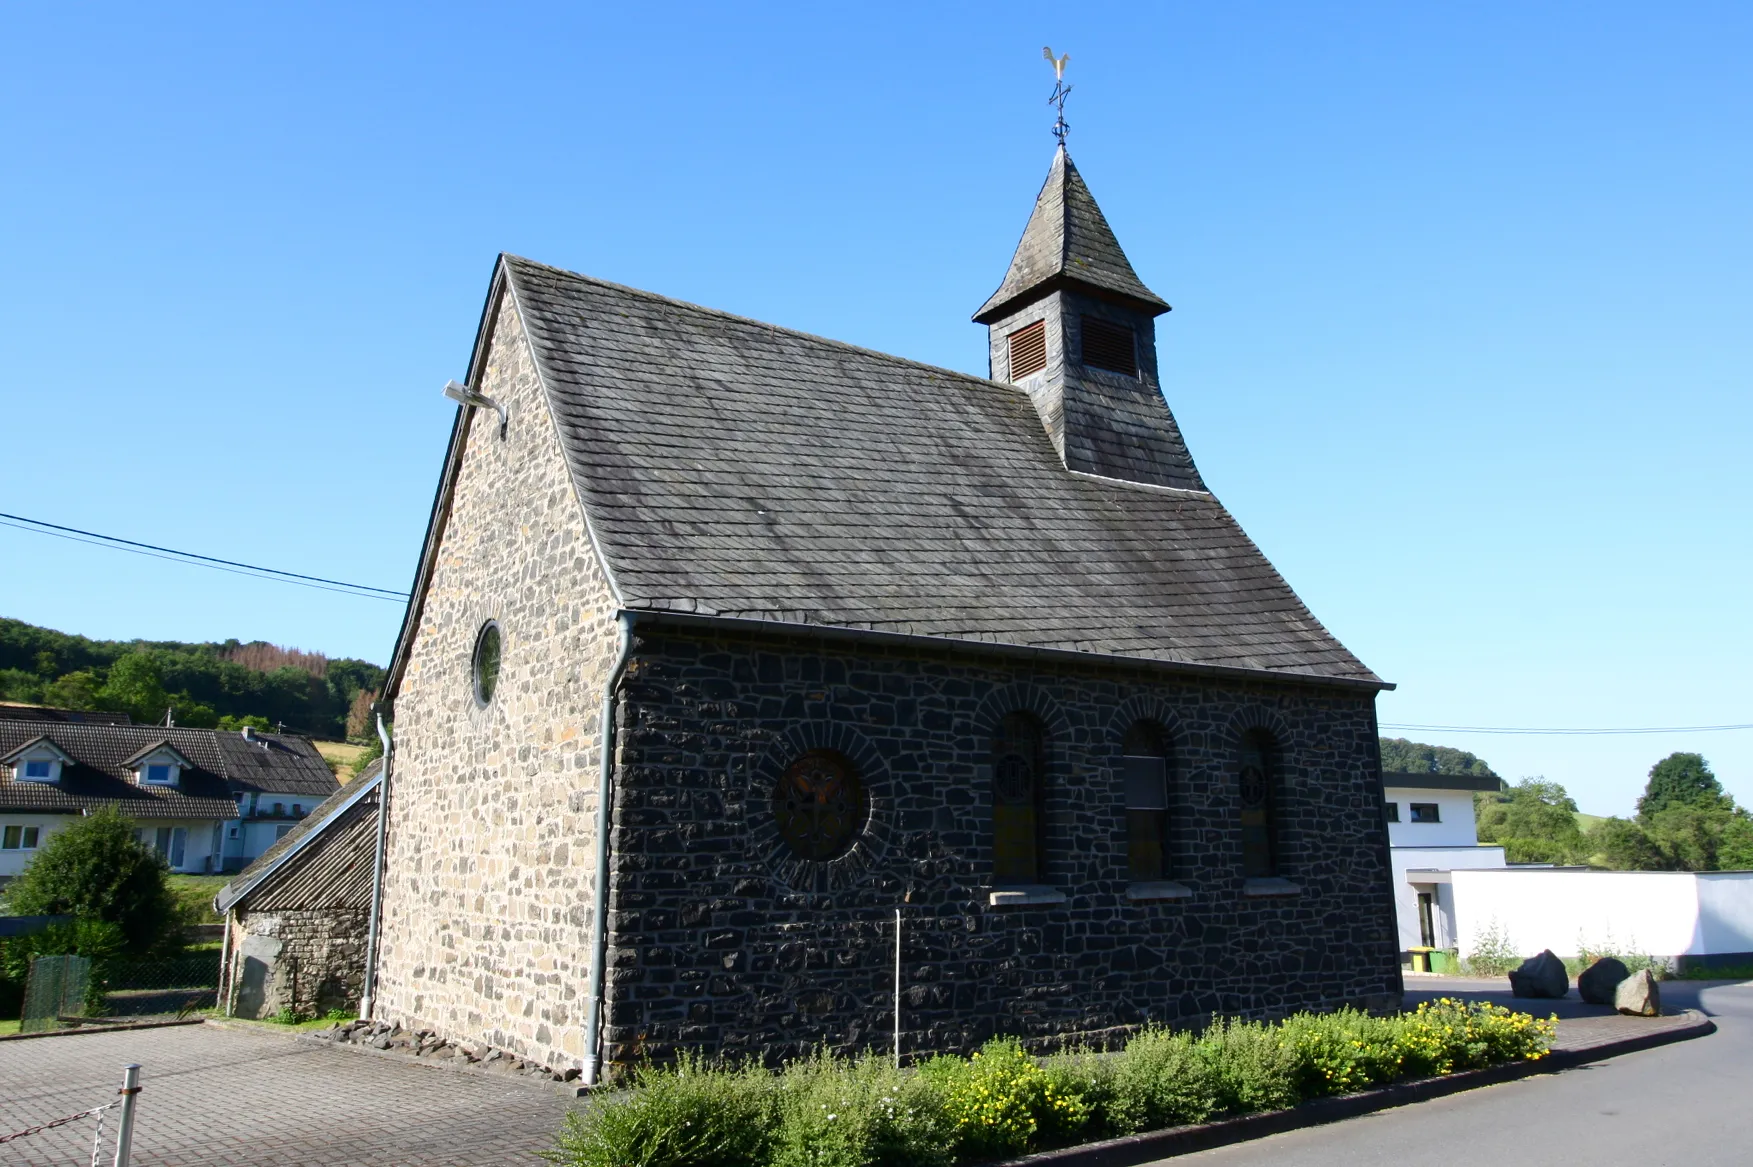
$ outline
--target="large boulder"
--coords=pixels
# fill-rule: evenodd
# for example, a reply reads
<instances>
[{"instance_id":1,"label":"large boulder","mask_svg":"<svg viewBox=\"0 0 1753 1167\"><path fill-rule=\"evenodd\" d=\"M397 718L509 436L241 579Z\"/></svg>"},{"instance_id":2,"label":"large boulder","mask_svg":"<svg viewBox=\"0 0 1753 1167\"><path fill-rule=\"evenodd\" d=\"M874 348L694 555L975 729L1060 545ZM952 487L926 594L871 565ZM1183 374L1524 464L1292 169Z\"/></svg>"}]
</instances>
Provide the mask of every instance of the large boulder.
<instances>
[{"instance_id":1,"label":"large boulder","mask_svg":"<svg viewBox=\"0 0 1753 1167\"><path fill-rule=\"evenodd\" d=\"M1547 949L1523 962L1519 968L1508 974L1514 996L1521 998L1557 999L1566 997L1569 990L1569 978L1561 959Z\"/></svg>"},{"instance_id":2,"label":"large boulder","mask_svg":"<svg viewBox=\"0 0 1753 1167\"><path fill-rule=\"evenodd\" d=\"M1609 1006L1615 1006L1615 992L1620 982L1631 976L1628 967L1617 958L1609 956L1598 959L1578 976L1576 987L1583 1001L1593 1004Z\"/></svg>"},{"instance_id":3,"label":"large boulder","mask_svg":"<svg viewBox=\"0 0 1753 1167\"><path fill-rule=\"evenodd\" d=\"M1619 1013L1636 1016L1659 1016L1661 1012L1660 993L1657 981L1650 971L1645 969L1629 976L1620 982L1616 990L1614 1004Z\"/></svg>"}]
</instances>

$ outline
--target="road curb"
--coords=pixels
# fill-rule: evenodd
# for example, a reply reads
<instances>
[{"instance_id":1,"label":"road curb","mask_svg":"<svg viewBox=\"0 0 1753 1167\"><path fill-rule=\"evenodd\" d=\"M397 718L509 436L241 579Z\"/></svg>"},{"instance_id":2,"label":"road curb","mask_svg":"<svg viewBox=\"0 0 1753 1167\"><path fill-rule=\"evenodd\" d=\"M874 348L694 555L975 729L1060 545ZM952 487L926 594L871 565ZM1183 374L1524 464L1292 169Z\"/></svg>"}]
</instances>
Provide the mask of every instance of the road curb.
<instances>
[{"instance_id":1,"label":"road curb","mask_svg":"<svg viewBox=\"0 0 1753 1167\"><path fill-rule=\"evenodd\" d=\"M1311 1101L1287 1110L1248 1115L1202 1124L1165 1129L1040 1153L1008 1161L995 1167L1132 1167L1152 1161L1356 1117L1373 1112L1574 1067L1607 1058L1701 1037L1716 1031L1715 1023L1696 1009L1684 1012L1689 1022L1642 1034L1556 1050L1541 1060L1511 1063L1439 1077L1400 1083L1356 1094Z\"/></svg>"},{"instance_id":2,"label":"road curb","mask_svg":"<svg viewBox=\"0 0 1753 1167\"><path fill-rule=\"evenodd\" d=\"M135 1031L159 1028L202 1024L204 1019L195 1018L135 1023L98 1024L41 1032L0 1035L0 1042L94 1034Z\"/></svg>"}]
</instances>

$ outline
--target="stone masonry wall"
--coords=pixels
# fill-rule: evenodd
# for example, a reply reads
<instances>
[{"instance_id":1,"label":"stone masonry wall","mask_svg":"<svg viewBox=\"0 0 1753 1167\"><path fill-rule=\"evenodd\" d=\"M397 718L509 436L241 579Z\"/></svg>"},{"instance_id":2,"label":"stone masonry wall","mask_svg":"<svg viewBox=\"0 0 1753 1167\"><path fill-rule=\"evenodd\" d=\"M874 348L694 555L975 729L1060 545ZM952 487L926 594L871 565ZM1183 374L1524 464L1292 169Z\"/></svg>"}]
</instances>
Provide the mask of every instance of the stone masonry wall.
<instances>
[{"instance_id":1,"label":"stone masonry wall","mask_svg":"<svg viewBox=\"0 0 1753 1167\"><path fill-rule=\"evenodd\" d=\"M966 1049L997 1032L1039 1039L1226 1014L1264 1017L1349 1003L1378 1008L1397 1005L1400 987L1371 693L1198 678L798 640L740 638L642 627L620 707L607 1034L609 1060L618 1065L688 1047L782 1058L822 1041L842 1050L891 1049L894 909L902 908L904 1050ZM1031 710L1048 729L1047 884L1065 894L1064 903L994 907L989 902L992 730L1009 711ZM829 747L852 759L870 792L869 820L851 851L828 864L793 859L773 824L773 783L796 754ZM1130 902L1119 757L1126 728L1140 717L1166 726L1173 752L1169 876L1192 890L1187 899ZM1249 728L1269 729L1280 745L1276 838L1279 874L1301 889L1283 896L1248 895L1240 870L1238 740Z\"/></svg>"},{"instance_id":2,"label":"stone masonry wall","mask_svg":"<svg viewBox=\"0 0 1753 1167\"><path fill-rule=\"evenodd\" d=\"M509 439L501 442L492 410L476 411L405 676L398 695L376 1016L461 1041L480 1042L556 1068L582 1064L582 1005L588 970L601 692L615 649L614 602L590 541L515 306L507 294L497 312L482 390L509 407ZM473 699L471 663L478 632L490 618L502 628L503 650L497 693L484 708Z\"/></svg>"},{"instance_id":3,"label":"stone masonry wall","mask_svg":"<svg viewBox=\"0 0 1753 1167\"><path fill-rule=\"evenodd\" d=\"M368 915L365 910L327 908L311 910L286 910L242 913L232 926L231 999L237 1015L251 1018L271 1016L285 1007L314 1017L329 1010L357 1007L363 988L364 954Z\"/></svg>"}]
</instances>

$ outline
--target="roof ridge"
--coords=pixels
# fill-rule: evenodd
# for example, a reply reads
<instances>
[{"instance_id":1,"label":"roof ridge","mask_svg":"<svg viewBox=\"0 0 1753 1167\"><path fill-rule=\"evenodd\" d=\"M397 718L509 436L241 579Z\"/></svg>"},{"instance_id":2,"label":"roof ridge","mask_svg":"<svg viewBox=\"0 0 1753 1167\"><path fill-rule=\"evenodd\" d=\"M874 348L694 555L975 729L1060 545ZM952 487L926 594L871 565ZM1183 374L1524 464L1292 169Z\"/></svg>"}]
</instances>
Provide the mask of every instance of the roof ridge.
<instances>
[{"instance_id":1,"label":"roof ridge","mask_svg":"<svg viewBox=\"0 0 1753 1167\"><path fill-rule=\"evenodd\" d=\"M906 367L928 371L1004 390L1009 395L1027 399L1027 393L1014 384L870 348L852 343L726 311L543 263L510 253L502 253L502 258L527 266L556 273L567 278L668 305L790 336L866 356L872 356Z\"/></svg>"}]
</instances>

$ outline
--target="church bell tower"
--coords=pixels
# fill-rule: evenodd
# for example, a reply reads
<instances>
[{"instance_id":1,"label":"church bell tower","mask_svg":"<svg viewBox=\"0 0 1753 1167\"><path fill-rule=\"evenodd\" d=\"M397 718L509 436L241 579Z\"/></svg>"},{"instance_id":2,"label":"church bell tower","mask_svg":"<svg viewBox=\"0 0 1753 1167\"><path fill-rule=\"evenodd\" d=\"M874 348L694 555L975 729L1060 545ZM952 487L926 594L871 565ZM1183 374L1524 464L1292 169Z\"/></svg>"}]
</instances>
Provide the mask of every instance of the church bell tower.
<instances>
[{"instance_id":1,"label":"church bell tower","mask_svg":"<svg viewBox=\"0 0 1753 1167\"><path fill-rule=\"evenodd\" d=\"M1204 486L1160 388L1153 324L1170 306L1141 283L1083 179L1061 143L1003 283L972 318L989 328L991 377L1027 390L1063 463L1070 470L1147 484L1202 490Z\"/></svg>"}]
</instances>

